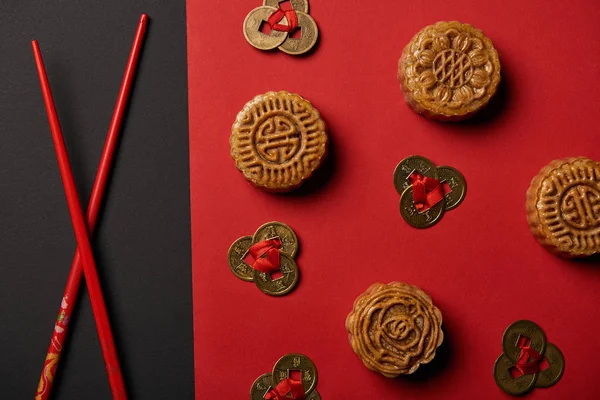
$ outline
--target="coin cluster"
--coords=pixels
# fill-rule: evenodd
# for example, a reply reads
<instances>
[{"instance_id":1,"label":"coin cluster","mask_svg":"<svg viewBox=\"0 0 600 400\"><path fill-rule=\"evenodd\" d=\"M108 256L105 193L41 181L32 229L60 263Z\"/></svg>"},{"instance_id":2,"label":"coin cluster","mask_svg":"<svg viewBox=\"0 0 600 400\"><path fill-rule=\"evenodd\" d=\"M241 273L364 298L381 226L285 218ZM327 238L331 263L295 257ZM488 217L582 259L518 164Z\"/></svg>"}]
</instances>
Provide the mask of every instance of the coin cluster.
<instances>
[{"instance_id":1,"label":"coin cluster","mask_svg":"<svg viewBox=\"0 0 600 400\"><path fill-rule=\"evenodd\" d=\"M315 365L311 359L302 354L292 353L284 356L276 363L272 371L264 374L257 378L252 385L250 392L250 400L262 400L269 399L273 400L284 399L293 399L322 400L316 389L317 379L317 371ZM293 376L295 371L298 376Z\"/></svg>"},{"instance_id":2,"label":"coin cluster","mask_svg":"<svg viewBox=\"0 0 600 400\"><path fill-rule=\"evenodd\" d=\"M543 330L534 322L526 320L520 320L511 324L504 333L502 340L503 353L497 359L494 366L494 377L497 384L504 392L515 396L524 394L536 387L545 388L553 385L559 381L563 374L565 366L565 361L562 353L558 347L546 341L546 336Z\"/></svg>"},{"instance_id":3,"label":"coin cluster","mask_svg":"<svg viewBox=\"0 0 600 400\"><path fill-rule=\"evenodd\" d=\"M254 47L261 50L272 50L276 48L288 54L295 55L300 55L308 52L315 46L319 33L318 27L314 19L308 14L309 10L308 0L291 0L287 1L277 0L264 0L263 5L252 10L247 16L243 25L244 37ZM300 36L293 35L299 30ZM281 3L287 4L286 10Z\"/></svg>"},{"instance_id":4,"label":"coin cluster","mask_svg":"<svg viewBox=\"0 0 600 400\"><path fill-rule=\"evenodd\" d=\"M459 206L465 198L467 185L464 176L455 168L448 166L437 166L430 160L421 156L415 155L403 159L396 167L393 178L395 188L401 196L400 203L400 212L405 221L410 225L416 228L427 228L436 224L446 211L452 210ZM418 196L423 198L423 202L417 201Z\"/></svg>"},{"instance_id":5,"label":"coin cluster","mask_svg":"<svg viewBox=\"0 0 600 400\"><path fill-rule=\"evenodd\" d=\"M228 264L231 271L237 278L247 282L254 282L260 291L268 295L275 296L282 296L291 292L297 284L299 277L299 270L294 259L298 251L298 240L294 231L286 224L279 222L269 222L259 227L253 236L243 236L234 241L228 252ZM280 277L274 278L271 274L257 270L248 261L249 251L253 245L264 243L270 240L277 240L280 245L277 249L279 260ZM261 258L266 259L269 254L265 253Z\"/></svg>"}]
</instances>

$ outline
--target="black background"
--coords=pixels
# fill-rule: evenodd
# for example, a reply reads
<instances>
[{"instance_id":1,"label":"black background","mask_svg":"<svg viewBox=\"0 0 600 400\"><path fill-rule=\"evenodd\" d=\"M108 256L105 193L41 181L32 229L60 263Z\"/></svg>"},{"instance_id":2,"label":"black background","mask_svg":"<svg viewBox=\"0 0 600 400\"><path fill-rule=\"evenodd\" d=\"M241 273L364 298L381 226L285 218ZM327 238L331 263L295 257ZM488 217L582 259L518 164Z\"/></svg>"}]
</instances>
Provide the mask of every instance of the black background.
<instances>
[{"instance_id":1,"label":"black background","mask_svg":"<svg viewBox=\"0 0 600 400\"><path fill-rule=\"evenodd\" d=\"M191 399L194 392L190 238L185 0L97 0L1 0L0 5L0 242L0 399L33 399L76 245L56 161L31 48L31 39L39 40L83 205L87 202L140 13L148 13L150 21L133 90L94 243L94 251L128 389L131 399ZM82 291L57 375L53 398L87 400L111 398L87 291Z\"/></svg>"}]
</instances>

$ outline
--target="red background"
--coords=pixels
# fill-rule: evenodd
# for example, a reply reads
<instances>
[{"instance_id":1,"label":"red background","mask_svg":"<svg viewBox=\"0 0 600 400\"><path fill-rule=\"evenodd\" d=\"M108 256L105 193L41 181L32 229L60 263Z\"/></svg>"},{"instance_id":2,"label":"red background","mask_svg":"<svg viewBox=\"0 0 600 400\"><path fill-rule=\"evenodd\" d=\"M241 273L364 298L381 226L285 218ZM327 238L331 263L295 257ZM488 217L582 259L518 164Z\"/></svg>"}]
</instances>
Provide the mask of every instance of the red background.
<instances>
[{"instance_id":1,"label":"red background","mask_svg":"<svg viewBox=\"0 0 600 400\"><path fill-rule=\"evenodd\" d=\"M597 121L600 87L600 9L596 0L562 1L537 0L483 1L310 1L311 14L318 23L321 37L317 50L308 57L262 52L248 45L241 31L246 13L260 5L260 0L188 1L188 44L196 398L247 399L251 383L286 353L303 352L315 361L319 374L318 389L324 399L484 399L508 397L495 385L491 369L501 350L502 331L516 319L532 319L566 355L566 373L553 388L533 390L530 399L598 398L597 364L600 351L598 310L600 274L598 263L560 260L547 252L534 240L525 222L525 193L533 176L552 159L583 155L600 160ZM418 30L439 20L458 20L473 24L491 38L501 57L503 82L495 101L473 121L455 124L435 123L417 115L404 104L396 77L397 62L403 48ZM298 194L270 195L247 184L230 159L228 141L236 114L253 96L272 90L286 90L306 96L319 110L330 128L333 155L322 170ZM433 363L412 377L388 379L366 369L351 350L343 324L355 297L376 282L405 281L427 290L443 313L446 340ZM232 275L225 259L231 242L273 219L290 224L299 236L301 281L293 293L280 299L270 297ZM422 154L438 164L453 165L465 174L468 184L467 198L459 208L446 214L437 226L421 232L404 223L398 211L399 196L391 183L395 164L410 154Z\"/></svg>"}]
</instances>

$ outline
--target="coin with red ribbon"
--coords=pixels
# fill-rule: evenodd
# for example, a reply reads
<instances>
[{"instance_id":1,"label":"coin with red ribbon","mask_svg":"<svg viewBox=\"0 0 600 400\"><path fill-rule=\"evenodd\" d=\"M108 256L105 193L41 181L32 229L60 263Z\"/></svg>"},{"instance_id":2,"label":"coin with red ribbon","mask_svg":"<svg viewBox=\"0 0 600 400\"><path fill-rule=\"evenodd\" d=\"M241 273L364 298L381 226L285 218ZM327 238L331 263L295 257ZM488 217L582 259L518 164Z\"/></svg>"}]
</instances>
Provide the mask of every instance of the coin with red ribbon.
<instances>
[{"instance_id":1,"label":"coin with red ribbon","mask_svg":"<svg viewBox=\"0 0 600 400\"><path fill-rule=\"evenodd\" d=\"M240 279L249 282L254 282L260 291L271 296L281 296L287 294L293 290L299 279L299 271L294 258L298 250L298 239L293 230L288 225L274 220L259 227L253 236L245 236L238 239L232 244L228 252L228 262L231 272Z\"/></svg>"},{"instance_id":2,"label":"coin with red ribbon","mask_svg":"<svg viewBox=\"0 0 600 400\"><path fill-rule=\"evenodd\" d=\"M305 396L302 384L300 381L292 379L286 379L273 388L272 383L272 373L266 373L258 378L253 384L251 388L250 395L250 400L282 400L295 399L299 400L303 399L308 400L321 400L320 394L315 390L306 396Z\"/></svg>"},{"instance_id":3,"label":"coin with red ribbon","mask_svg":"<svg viewBox=\"0 0 600 400\"><path fill-rule=\"evenodd\" d=\"M409 225L418 228L427 228L432 226L440 220L444 213L457 207L464 199L466 191L466 182L463 175L456 169L448 166L436 167L434 163L425 157L415 155L403 159L396 167L393 180L396 190L401 194L400 207L401 215Z\"/></svg>"},{"instance_id":4,"label":"coin with red ribbon","mask_svg":"<svg viewBox=\"0 0 600 400\"><path fill-rule=\"evenodd\" d=\"M564 371L564 357L558 347L551 343L546 343L546 335L538 325L529 320L519 320L510 325L504 333L502 341L503 352L498 358L494 366L494 377L497 384L502 390L511 395L521 395L531 390L535 387L550 387L560 380Z\"/></svg>"},{"instance_id":5,"label":"coin with red ribbon","mask_svg":"<svg viewBox=\"0 0 600 400\"><path fill-rule=\"evenodd\" d=\"M308 0L264 0L263 6L256 8L249 13L244 22L243 27L244 35L248 42L254 47L261 50L271 50L277 48L288 54L297 55L306 53L314 47L318 39L318 27L315 21L308 13L309 8Z\"/></svg>"},{"instance_id":6,"label":"coin with red ribbon","mask_svg":"<svg viewBox=\"0 0 600 400\"><path fill-rule=\"evenodd\" d=\"M301 391L305 397L314 390L317 384L318 376L316 367L313 361L305 355L296 353L292 353L281 357L276 363L273 369L273 383L278 386L284 381L293 382L299 382L299 385L294 388L290 386L290 392L293 388L299 397Z\"/></svg>"},{"instance_id":7,"label":"coin with red ribbon","mask_svg":"<svg viewBox=\"0 0 600 400\"><path fill-rule=\"evenodd\" d=\"M286 400L290 399L301 400L322 400L315 387L317 382L317 373L315 365L307 356L295 353L283 356L275 365L272 373L266 373L257 378L252 385L250 392L250 400Z\"/></svg>"},{"instance_id":8,"label":"coin with red ribbon","mask_svg":"<svg viewBox=\"0 0 600 400\"><path fill-rule=\"evenodd\" d=\"M264 6L268 6L276 8L281 8L287 10L291 8L296 11L300 11L305 13L309 13L309 5L308 0L264 0L263 3Z\"/></svg>"}]
</instances>

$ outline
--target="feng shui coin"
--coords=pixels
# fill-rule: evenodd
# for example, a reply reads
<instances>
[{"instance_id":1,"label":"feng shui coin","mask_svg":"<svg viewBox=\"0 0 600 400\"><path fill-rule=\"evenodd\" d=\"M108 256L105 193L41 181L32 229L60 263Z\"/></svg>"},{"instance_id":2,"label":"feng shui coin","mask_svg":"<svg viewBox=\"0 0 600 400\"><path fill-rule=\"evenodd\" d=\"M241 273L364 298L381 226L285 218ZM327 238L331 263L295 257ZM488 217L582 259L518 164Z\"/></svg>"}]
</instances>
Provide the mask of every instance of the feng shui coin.
<instances>
[{"instance_id":1,"label":"feng shui coin","mask_svg":"<svg viewBox=\"0 0 600 400\"><path fill-rule=\"evenodd\" d=\"M250 400L264 400L264 395L272 389L272 373L266 373L257 378L253 384L250 391Z\"/></svg>"},{"instance_id":2,"label":"feng shui coin","mask_svg":"<svg viewBox=\"0 0 600 400\"><path fill-rule=\"evenodd\" d=\"M290 36L279 46L279 49L284 52L291 55L298 55L306 53L314 47L318 39L318 27L314 19L310 15L303 12L297 11L298 23L299 28L301 31L300 38L294 38Z\"/></svg>"},{"instance_id":3,"label":"feng shui coin","mask_svg":"<svg viewBox=\"0 0 600 400\"><path fill-rule=\"evenodd\" d=\"M445 202L441 201L426 211L419 213L414 204L412 187L408 187L403 193L400 200L400 213L406 222L413 227L421 229L428 228L434 225L440 220L444 213L445 209Z\"/></svg>"},{"instance_id":4,"label":"feng shui coin","mask_svg":"<svg viewBox=\"0 0 600 400\"><path fill-rule=\"evenodd\" d=\"M282 252L280 254L280 269L283 276L274 280L270 274L254 270L254 281L256 285L262 292L271 296L281 296L287 294L293 290L297 283L299 278L299 273L298 268L293 258Z\"/></svg>"},{"instance_id":5,"label":"feng shui coin","mask_svg":"<svg viewBox=\"0 0 600 400\"><path fill-rule=\"evenodd\" d=\"M459 171L452 167L448 166L439 166L437 168L439 179L442 183L445 182L450 186L451 191L445 195L446 211L452 210L460 205L464 199L466 194L466 182L464 176Z\"/></svg>"},{"instance_id":6,"label":"feng shui coin","mask_svg":"<svg viewBox=\"0 0 600 400\"><path fill-rule=\"evenodd\" d=\"M261 241L276 238L280 238L282 245L281 252L286 254L292 257L296 256L298 249L298 240L296 235L292 229L286 224L279 222L269 222L258 228L253 237L253 243L257 243Z\"/></svg>"},{"instance_id":7,"label":"feng shui coin","mask_svg":"<svg viewBox=\"0 0 600 400\"><path fill-rule=\"evenodd\" d=\"M398 164L394 172L394 185L399 194L402 195L405 189L412 185L407 178L414 172L418 172L422 175L428 177L438 179L438 173L435 164L425 157L414 155L416 156L411 156L404 159Z\"/></svg>"},{"instance_id":8,"label":"feng shui coin","mask_svg":"<svg viewBox=\"0 0 600 400\"><path fill-rule=\"evenodd\" d=\"M254 47L261 50L271 50L276 48L284 42L289 35L285 32L273 30L267 35L261 32L261 26L276 10L274 7L262 6L251 11L247 16L244 22L243 29L246 40Z\"/></svg>"},{"instance_id":9,"label":"feng shui coin","mask_svg":"<svg viewBox=\"0 0 600 400\"><path fill-rule=\"evenodd\" d=\"M517 378L513 378L510 372L511 367L513 367L513 363L507 358L505 354L501 354L497 359L494 366L494 378L498 386L507 393L513 395L521 395L531 390L535 385L538 374L534 374L522 375Z\"/></svg>"},{"instance_id":10,"label":"feng shui coin","mask_svg":"<svg viewBox=\"0 0 600 400\"><path fill-rule=\"evenodd\" d=\"M553 385L559 381L564 372L565 364L565 360L563 355L559 348L552 343L548 343L544 355L550 367L538 373L538 377L535 386L540 387L548 387Z\"/></svg>"},{"instance_id":11,"label":"feng shui coin","mask_svg":"<svg viewBox=\"0 0 600 400\"><path fill-rule=\"evenodd\" d=\"M273 371L273 383L275 386L285 379L289 378L292 371L300 371L301 375L301 379L306 396L312 392L315 388L317 383L317 371L314 363L307 356L300 354L289 354L282 357L275 365Z\"/></svg>"},{"instance_id":12,"label":"feng shui coin","mask_svg":"<svg viewBox=\"0 0 600 400\"><path fill-rule=\"evenodd\" d=\"M291 5L294 10L296 11L300 11L306 13L310 12L309 11L309 5L308 0L290 0ZM264 6L268 6L276 8L280 8L279 4L284 2L286 0L264 0L263 4Z\"/></svg>"},{"instance_id":13,"label":"feng shui coin","mask_svg":"<svg viewBox=\"0 0 600 400\"><path fill-rule=\"evenodd\" d=\"M245 236L236 240L229 249L228 254L228 262L231 272L237 277L242 280L249 282L253 282L254 270L249 266L243 260L252 244L252 236Z\"/></svg>"},{"instance_id":14,"label":"feng shui coin","mask_svg":"<svg viewBox=\"0 0 600 400\"><path fill-rule=\"evenodd\" d=\"M546 349L546 337L544 332L538 325L531 321L525 320L520 320L511 324L505 331L502 340L502 347L504 353L512 363L516 363L521 352L521 350L518 346L518 342L521 336L527 337L530 341L529 347L543 355Z\"/></svg>"},{"instance_id":15,"label":"feng shui coin","mask_svg":"<svg viewBox=\"0 0 600 400\"><path fill-rule=\"evenodd\" d=\"M317 391L318 390L313 390L311 394L306 397L306 400L321 400L321 396L320 395Z\"/></svg>"}]
</instances>

